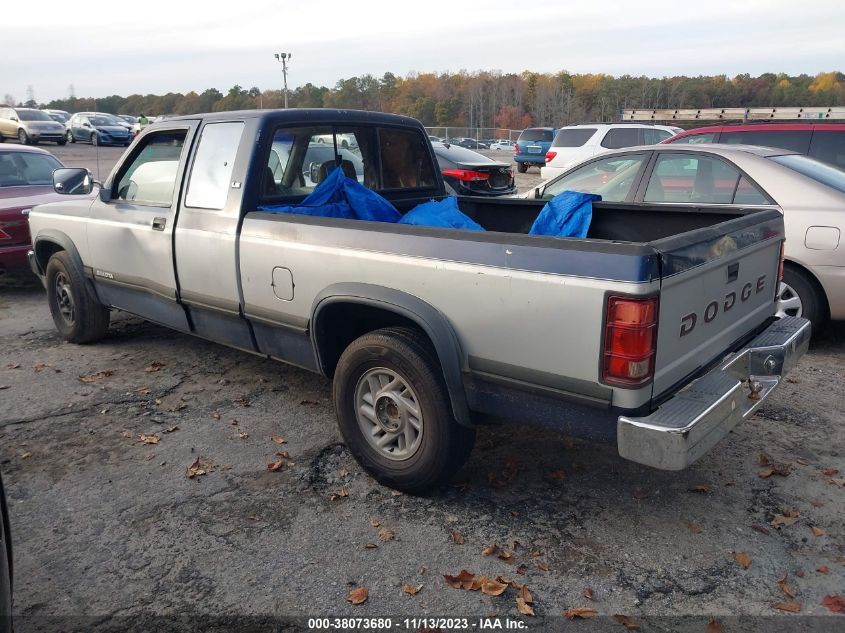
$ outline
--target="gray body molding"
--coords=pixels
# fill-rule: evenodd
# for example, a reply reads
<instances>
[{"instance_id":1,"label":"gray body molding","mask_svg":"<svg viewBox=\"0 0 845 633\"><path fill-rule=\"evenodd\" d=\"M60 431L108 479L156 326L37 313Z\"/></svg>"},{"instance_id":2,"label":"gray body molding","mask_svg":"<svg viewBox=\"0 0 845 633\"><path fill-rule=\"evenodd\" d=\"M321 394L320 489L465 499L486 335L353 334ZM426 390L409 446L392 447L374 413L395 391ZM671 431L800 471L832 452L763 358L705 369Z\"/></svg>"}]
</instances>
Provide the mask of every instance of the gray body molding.
<instances>
[{"instance_id":1,"label":"gray body molding","mask_svg":"<svg viewBox=\"0 0 845 633\"><path fill-rule=\"evenodd\" d=\"M320 313L330 305L337 303L356 303L383 309L400 315L418 324L432 341L444 375L455 419L464 426L473 426L462 380L462 371L463 359L459 342L445 315L430 304L417 297L402 291L376 285L359 283L340 283L329 286L317 295L312 306L311 332L312 342L318 358L318 365L322 373L326 373L316 337L319 330Z\"/></svg>"}]
</instances>

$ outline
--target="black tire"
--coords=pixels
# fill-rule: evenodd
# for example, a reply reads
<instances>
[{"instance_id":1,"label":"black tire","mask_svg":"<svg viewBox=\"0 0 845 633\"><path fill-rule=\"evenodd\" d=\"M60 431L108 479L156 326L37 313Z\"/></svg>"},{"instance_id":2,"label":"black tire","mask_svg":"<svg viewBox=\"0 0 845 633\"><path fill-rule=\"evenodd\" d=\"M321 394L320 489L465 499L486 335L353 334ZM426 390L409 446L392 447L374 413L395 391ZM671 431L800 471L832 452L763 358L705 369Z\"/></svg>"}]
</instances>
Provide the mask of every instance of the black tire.
<instances>
[{"instance_id":1,"label":"black tire","mask_svg":"<svg viewBox=\"0 0 845 633\"><path fill-rule=\"evenodd\" d=\"M21 128L18 132L18 139L20 144L25 145L30 145L30 139L26 131Z\"/></svg>"},{"instance_id":2,"label":"black tire","mask_svg":"<svg viewBox=\"0 0 845 633\"><path fill-rule=\"evenodd\" d=\"M90 141L92 145L97 146L99 143L98 135L96 132L92 132L91 136L90 137Z\"/></svg>"},{"instance_id":3,"label":"black tire","mask_svg":"<svg viewBox=\"0 0 845 633\"><path fill-rule=\"evenodd\" d=\"M814 331L820 331L827 319L827 304L822 292L815 281L803 270L787 263L784 268L783 281L786 287L780 287L778 293L779 303L785 302L778 306L778 315L799 316L811 321ZM792 298L796 295L800 303L800 308L786 307L790 305L788 300Z\"/></svg>"},{"instance_id":4,"label":"black tire","mask_svg":"<svg viewBox=\"0 0 845 633\"><path fill-rule=\"evenodd\" d=\"M407 493L423 493L444 484L464 464L474 444L476 430L458 425L453 416L449 396L438 360L427 339L420 331L401 326L373 331L353 341L342 354L335 371L333 393L339 428L350 451L364 469L382 484ZM418 447L406 459L391 459L372 445L365 436L358 419L356 403L359 383L369 372L383 369L396 373L412 390L421 415Z\"/></svg>"},{"instance_id":5,"label":"black tire","mask_svg":"<svg viewBox=\"0 0 845 633\"><path fill-rule=\"evenodd\" d=\"M62 337L69 342L81 344L93 342L101 338L105 335L109 325L109 311L93 297L82 274L74 264L66 251L60 251L52 255L47 265L46 274L48 301L55 326Z\"/></svg>"},{"instance_id":6,"label":"black tire","mask_svg":"<svg viewBox=\"0 0 845 633\"><path fill-rule=\"evenodd\" d=\"M71 143L75 143L76 141L74 136L73 135L72 131L68 130L66 133L67 140Z\"/></svg>"},{"instance_id":7,"label":"black tire","mask_svg":"<svg viewBox=\"0 0 845 633\"><path fill-rule=\"evenodd\" d=\"M523 162L517 162L517 169L519 173L526 173L528 169L528 167L527 163Z\"/></svg>"},{"instance_id":8,"label":"black tire","mask_svg":"<svg viewBox=\"0 0 845 633\"><path fill-rule=\"evenodd\" d=\"M62 146L66 145L67 141L67 140L63 138L63 139L56 141L57 145Z\"/></svg>"}]
</instances>

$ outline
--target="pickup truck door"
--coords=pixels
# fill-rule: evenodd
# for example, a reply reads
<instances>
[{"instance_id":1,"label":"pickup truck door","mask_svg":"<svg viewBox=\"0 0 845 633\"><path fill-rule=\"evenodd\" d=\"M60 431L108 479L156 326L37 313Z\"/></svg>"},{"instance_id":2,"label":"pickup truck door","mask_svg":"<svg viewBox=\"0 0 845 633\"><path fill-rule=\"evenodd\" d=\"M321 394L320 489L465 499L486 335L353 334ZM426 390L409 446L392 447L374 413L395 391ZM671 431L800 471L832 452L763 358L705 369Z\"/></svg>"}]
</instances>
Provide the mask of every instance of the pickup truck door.
<instances>
[{"instance_id":1,"label":"pickup truck door","mask_svg":"<svg viewBox=\"0 0 845 633\"><path fill-rule=\"evenodd\" d=\"M120 162L91 208L87 230L92 274L102 302L185 332L189 327L185 311L177 302L177 287L173 255L173 230L178 212L178 202L185 169L185 160L197 125L197 121L181 121L146 134Z\"/></svg>"}]
</instances>

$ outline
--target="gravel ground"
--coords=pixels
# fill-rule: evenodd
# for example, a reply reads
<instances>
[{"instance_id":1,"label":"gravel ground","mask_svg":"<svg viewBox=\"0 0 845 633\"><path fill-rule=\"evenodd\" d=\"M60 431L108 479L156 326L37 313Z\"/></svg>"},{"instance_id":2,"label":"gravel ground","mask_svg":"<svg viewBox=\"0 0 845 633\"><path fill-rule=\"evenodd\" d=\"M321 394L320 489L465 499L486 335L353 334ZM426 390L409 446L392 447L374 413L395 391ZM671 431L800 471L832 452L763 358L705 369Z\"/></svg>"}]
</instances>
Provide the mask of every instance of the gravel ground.
<instances>
[{"instance_id":1,"label":"gravel ground","mask_svg":"<svg viewBox=\"0 0 845 633\"><path fill-rule=\"evenodd\" d=\"M414 616L507 617L542 630L625 630L614 619L570 623L560 615L568 608L591 607L603 616L626 614L648 631L703 631L714 617L729 631L843 630L845 619L822 605L825 596L845 593L845 424L845 324L835 324L815 339L811 351L763 409L690 469L677 473L655 471L617 458L615 448L572 439L524 424L482 428L471 459L449 487L426 498L398 494L370 480L344 448L336 427L327 380L294 368L173 332L125 315L115 315L108 338L90 347L63 343L53 328L43 290L29 279L6 279L0 289L0 461L8 496L15 548L16 604L20 632L43 630L46 616L93 616L85 627L156 629L152 616ZM496 597L450 587L442 576L463 570L492 577L503 575L530 588L536 618L518 614L515 587ZM350 605L348 592L364 586L370 593L364 605ZM67 146L55 152L65 160L92 147ZM208 473L189 478L186 471L197 461ZM798 603L800 614L782 612L783 603ZM798 519L777 529L778 514ZM422 588L414 596L402 591L405 585ZM483 555L482 549L497 544L497 554Z\"/></svg>"}]
</instances>

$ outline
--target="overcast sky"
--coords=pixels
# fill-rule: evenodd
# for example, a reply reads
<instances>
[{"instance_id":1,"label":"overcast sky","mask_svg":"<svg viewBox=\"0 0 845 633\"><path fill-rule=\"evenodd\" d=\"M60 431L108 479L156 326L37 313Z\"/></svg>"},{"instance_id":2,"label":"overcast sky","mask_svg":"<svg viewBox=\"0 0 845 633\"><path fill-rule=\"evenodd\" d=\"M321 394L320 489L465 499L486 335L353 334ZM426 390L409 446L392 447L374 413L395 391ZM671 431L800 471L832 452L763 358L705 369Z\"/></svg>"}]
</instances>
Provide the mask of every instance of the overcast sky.
<instances>
[{"instance_id":1,"label":"overcast sky","mask_svg":"<svg viewBox=\"0 0 845 633\"><path fill-rule=\"evenodd\" d=\"M433 0L414 3L391 1L248 0L199 4L159 0L75 6L64 1L44 0L21 10L18 26L0 25L0 94L24 101L30 84L39 103L68 96L71 83L78 97L200 91L212 86L224 92L233 85L271 89L281 87L281 67L272 53L290 51L289 88L309 83L333 86L338 79L365 74L486 70L626 74L656 76L782 72L794 74L845 70L845 0L815 0L806 4L789 0L708 0L679 2L598 0L544 1L487 0L464 2Z\"/></svg>"}]
</instances>

